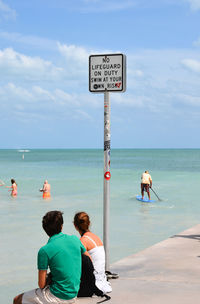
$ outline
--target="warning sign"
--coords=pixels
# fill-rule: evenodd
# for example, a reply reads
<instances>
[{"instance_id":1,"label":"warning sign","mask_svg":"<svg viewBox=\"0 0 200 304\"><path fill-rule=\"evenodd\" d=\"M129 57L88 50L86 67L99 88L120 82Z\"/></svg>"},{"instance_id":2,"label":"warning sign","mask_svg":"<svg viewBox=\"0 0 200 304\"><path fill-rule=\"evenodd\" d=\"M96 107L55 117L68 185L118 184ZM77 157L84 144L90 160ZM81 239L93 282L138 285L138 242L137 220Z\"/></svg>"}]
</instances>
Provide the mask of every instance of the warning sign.
<instances>
[{"instance_id":1,"label":"warning sign","mask_svg":"<svg viewBox=\"0 0 200 304\"><path fill-rule=\"evenodd\" d=\"M126 60L125 55L121 54L108 54L106 55L91 55L89 58L89 88L90 92L103 92L107 91L118 92L124 92L126 89Z\"/></svg>"}]
</instances>

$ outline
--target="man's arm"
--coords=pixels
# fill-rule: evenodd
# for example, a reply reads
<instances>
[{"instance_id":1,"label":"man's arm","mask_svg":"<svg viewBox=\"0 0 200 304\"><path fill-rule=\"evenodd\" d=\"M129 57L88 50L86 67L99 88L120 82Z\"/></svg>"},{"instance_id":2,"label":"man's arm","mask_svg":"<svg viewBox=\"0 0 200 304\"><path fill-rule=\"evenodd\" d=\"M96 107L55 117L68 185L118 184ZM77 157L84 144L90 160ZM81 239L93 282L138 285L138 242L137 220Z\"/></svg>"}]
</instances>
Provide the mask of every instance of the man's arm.
<instances>
[{"instance_id":1,"label":"man's arm","mask_svg":"<svg viewBox=\"0 0 200 304\"><path fill-rule=\"evenodd\" d=\"M152 186L152 178L150 176L150 189Z\"/></svg>"},{"instance_id":2,"label":"man's arm","mask_svg":"<svg viewBox=\"0 0 200 304\"><path fill-rule=\"evenodd\" d=\"M46 285L46 280L47 270L39 270L38 273L38 285L40 289L41 287L41 289L45 287Z\"/></svg>"},{"instance_id":3,"label":"man's arm","mask_svg":"<svg viewBox=\"0 0 200 304\"><path fill-rule=\"evenodd\" d=\"M39 249L37 261L38 275L38 285L40 288L44 288L46 285L46 278L48 266L48 256L46 252L43 247Z\"/></svg>"}]
</instances>

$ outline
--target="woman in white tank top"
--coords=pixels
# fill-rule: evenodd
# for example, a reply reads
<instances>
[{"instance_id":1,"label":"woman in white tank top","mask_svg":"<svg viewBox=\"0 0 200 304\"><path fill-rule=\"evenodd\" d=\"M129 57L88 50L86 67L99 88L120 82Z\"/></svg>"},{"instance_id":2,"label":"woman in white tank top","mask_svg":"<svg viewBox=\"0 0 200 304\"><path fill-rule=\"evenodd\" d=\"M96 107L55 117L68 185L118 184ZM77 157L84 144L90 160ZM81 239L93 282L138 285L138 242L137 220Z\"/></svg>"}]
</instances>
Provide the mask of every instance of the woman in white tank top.
<instances>
[{"instance_id":1,"label":"woman in white tank top","mask_svg":"<svg viewBox=\"0 0 200 304\"><path fill-rule=\"evenodd\" d=\"M77 231L80 233L81 237L80 239L82 243L85 247L93 263L94 269L94 273L96 281L96 286L105 293L111 292L112 290L110 282L107 281L107 278L105 272L105 252L103 244L100 238L89 230L90 222L88 214L84 212L78 212L74 217L74 225Z\"/></svg>"}]
</instances>

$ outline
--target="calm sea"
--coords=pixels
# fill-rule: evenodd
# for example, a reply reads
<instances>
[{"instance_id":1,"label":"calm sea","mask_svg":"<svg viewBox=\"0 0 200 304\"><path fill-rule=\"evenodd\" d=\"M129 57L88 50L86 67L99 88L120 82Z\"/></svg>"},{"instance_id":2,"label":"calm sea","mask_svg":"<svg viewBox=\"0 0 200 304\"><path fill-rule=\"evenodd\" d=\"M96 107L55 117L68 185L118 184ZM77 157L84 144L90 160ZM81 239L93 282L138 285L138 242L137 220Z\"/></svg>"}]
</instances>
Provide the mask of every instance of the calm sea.
<instances>
[{"instance_id":1,"label":"calm sea","mask_svg":"<svg viewBox=\"0 0 200 304\"><path fill-rule=\"evenodd\" d=\"M52 210L60 210L64 212L64 233L77 234L72 223L75 212L80 211L87 211L91 218L92 225L91 230L102 237L103 189L103 150L31 150L23 153L18 150L0 150L0 179L4 181L6 185L10 185L10 179L15 178L18 185L18 195L16 199L11 198L7 188L0 186L0 228L1 238L0 255L1 259L0 268L0 294L2 304L10 304L14 296L23 291L37 287L37 270L36 261L38 249L47 242L47 237L41 228L41 219L46 212ZM200 208L199 204L200 162L200 150L154 149L147 150L129 149L125 150L111 150L110 218L110 259L111 263L121 258L137 252L149 246L198 223L200 218L199 214ZM153 189L163 201L150 204L140 203L135 198L140 192L140 181L141 173L145 170L149 170L153 180ZM49 202L43 200L39 191L46 178L52 186L52 198ZM152 192L152 198L157 199Z\"/></svg>"}]
</instances>

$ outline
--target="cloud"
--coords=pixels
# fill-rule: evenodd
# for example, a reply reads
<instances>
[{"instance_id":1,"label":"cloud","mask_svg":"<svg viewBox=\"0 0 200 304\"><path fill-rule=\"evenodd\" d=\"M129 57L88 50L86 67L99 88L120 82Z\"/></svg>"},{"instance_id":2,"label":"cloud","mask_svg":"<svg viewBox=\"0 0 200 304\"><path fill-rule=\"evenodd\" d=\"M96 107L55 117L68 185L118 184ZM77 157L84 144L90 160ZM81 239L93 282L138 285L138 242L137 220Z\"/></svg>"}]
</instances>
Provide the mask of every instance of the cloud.
<instances>
[{"instance_id":1,"label":"cloud","mask_svg":"<svg viewBox=\"0 0 200 304\"><path fill-rule=\"evenodd\" d=\"M200 107L200 96L196 96L192 95L183 94L179 93L181 94L177 94L177 99L178 97L181 102L182 103L183 103L190 106Z\"/></svg>"},{"instance_id":2,"label":"cloud","mask_svg":"<svg viewBox=\"0 0 200 304\"><path fill-rule=\"evenodd\" d=\"M49 119L58 120L67 118L71 120L71 119L92 120L91 116L89 113L88 109L95 109L98 102L95 102L96 97L90 98L89 93L85 94L67 93L66 91L56 88L49 89L45 89L40 86L29 86L27 89L22 86L18 86L13 83L8 83L8 84L0 86L1 112L1 118L5 119L13 116L20 121L24 123L24 117L27 115L36 122L38 117L38 123L42 113L46 115L43 116L43 120Z\"/></svg>"},{"instance_id":3,"label":"cloud","mask_svg":"<svg viewBox=\"0 0 200 304\"><path fill-rule=\"evenodd\" d=\"M15 97L17 99L21 99L19 100L29 102L33 100L33 95L28 91L30 90L27 90L22 87L18 87L14 84L12 83L8 83L8 84L5 88L7 93L9 92L10 95Z\"/></svg>"},{"instance_id":4,"label":"cloud","mask_svg":"<svg viewBox=\"0 0 200 304\"><path fill-rule=\"evenodd\" d=\"M81 120L80 119L89 121L93 122L94 120L86 111L82 110L76 110L73 115L73 118L77 120Z\"/></svg>"},{"instance_id":5,"label":"cloud","mask_svg":"<svg viewBox=\"0 0 200 304\"><path fill-rule=\"evenodd\" d=\"M200 0L161 0L163 1L157 0L153 0L149 1L145 0L126 0L122 1L118 0L86 0L82 0L79 4L79 10L82 12L88 13L93 12L105 12L119 11L132 9L145 8L145 9L152 8L156 8L165 6L166 7L175 7L184 5L185 3L189 4L191 10L196 11L200 9ZM76 8L77 10L77 5Z\"/></svg>"},{"instance_id":6,"label":"cloud","mask_svg":"<svg viewBox=\"0 0 200 304\"><path fill-rule=\"evenodd\" d=\"M130 70L128 74L130 77L142 78L144 75L144 71L143 71L139 69L132 69L134 70Z\"/></svg>"},{"instance_id":7,"label":"cloud","mask_svg":"<svg viewBox=\"0 0 200 304\"><path fill-rule=\"evenodd\" d=\"M192 71L198 73L200 73L200 61L199 61L192 59L186 59L182 60L182 62L183 66Z\"/></svg>"},{"instance_id":8,"label":"cloud","mask_svg":"<svg viewBox=\"0 0 200 304\"><path fill-rule=\"evenodd\" d=\"M127 91L124 96L120 96L115 98L116 105L123 105L128 108L140 107L151 112L160 112L161 115L179 115L185 111L185 107L187 107L187 113L192 112L193 107L199 105L200 88L199 84L200 62L199 50L174 49L164 50L150 50L139 50L129 54L127 54L128 70L127 77Z\"/></svg>"},{"instance_id":9,"label":"cloud","mask_svg":"<svg viewBox=\"0 0 200 304\"><path fill-rule=\"evenodd\" d=\"M192 10L196 11L200 9L200 0L186 0L184 1L188 2Z\"/></svg>"},{"instance_id":10,"label":"cloud","mask_svg":"<svg viewBox=\"0 0 200 304\"><path fill-rule=\"evenodd\" d=\"M88 81L88 76L89 56L92 54L104 54L113 53L112 51L108 50L101 50L101 51L89 49L86 48L81 46L73 45L62 44L59 42L57 42L57 45L59 53L60 53L64 60L62 63L65 70L65 74L69 81L73 80L75 85L75 80L78 83L79 80L84 81L84 79Z\"/></svg>"},{"instance_id":11,"label":"cloud","mask_svg":"<svg viewBox=\"0 0 200 304\"><path fill-rule=\"evenodd\" d=\"M113 0L84 0L82 1L84 5L84 6L81 7L81 11L84 12L103 12L120 11L129 9L135 6L136 5L136 1L128 0L119 1Z\"/></svg>"},{"instance_id":12,"label":"cloud","mask_svg":"<svg viewBox=\"0 0 200 304\"><path fill-rule=\"evenodd\" d=\"M85 48L79 46L71 45L62 44L58 42L57 44L59 52L69 61L71 61L71 60L75 62L82 63L80 64L85 63L88 61L89 53Z\"/></svg>"},{"instance_id":13,"label":"cloud","mask_svg":"<svg viewBox=\"0 0 200 304\"><path fill-rule=\"evenodd\" d=\"M21 45L25 45L32 46L36 48L42 49L55 50L53 51L57 50L57 42L53 40L36 36L32 35L24 35L20 33L14 32L12 32L0 31L0 38L4 40L8 41L12 43L17 43Z\"/></svg>"},{"instance_id":14,"label":"cloud","mask_svg":"<svg viewBox=\"0 0 200 304\"><path fill-rule=\"evenodd\" d=\"M56 4L53 4L57 7L67 8L69 10L74 11L78 11L82 13L97 13L101 12L106 13L117 11L121 11L130 9L131 8L136 6L138 2L138 0L122 0L124 1L116 0L77 0L75 1L65 0L65 2L59 3L58 0Z\"/></svg>"},{"instance_id":15,"label":"cloud","mask_svg":"<svg viewBox=\"0 0 200 304\"><path fill-rule=\"evenodd\" d=\"M157 0L153 0L149 1L149 4L146 0L142 1L142 0L139 3L141 4L146 3L147 5L157 7L162 5L174 7L181 6L186 5L184 4L189 4L191 10L196 11L200 9L200 0L163 0L161 1Z\"/></svg>"},{"instance_id":16,"label":"cloud","mask_svg":"<svg viewBox=\"0 0 200 304\"><path fill-rule=\"evenodd\" d=\"M193 42L193 44L195 47L199 47L200 45L200 38L197 39L197 40Z\"/></svg>"},{"instance_id":17,"label":"cloud","mask_svg":"<svg viewBox=\"0 0 200 304\"><path fill-rule=\"evenodd\" d=\"M77 119L78 115L82 119L86 120L95 117L102 107L103 101L103 94L93 94L88 91L88 57L91 52L87 48L79 46L58 43L58 55L56 60L48 61L43 58L29 56L17 52L11 48L0 50L0 67L1 75L0 98L2 102L2 109L1 116L6 112L11 113L20 119L26 112L34 113L34 120L36 120L37 113L48 111L47 116L53 119ZM111 93L110 97L112 105L116 111L126 111L129 118L133 109L142 110L163 115L179 115L178 110L183 111L184 107L188 107L187 111L191 111L193 107L197 107L199 101L198 96L200 96L199 80L200 66L200 56L198 50L159 50L148 49L144 50L135 50L127 55L127 91L124 93ZM61 68L57 67L57 59ZM96 50L92 53L99 53Z\"/></svg>"},{"instance_id":18,"label":"cloud","mask_svg":"<svg viewBox=\"0 0 200 304\"><path fill-rule=\"evenodd\" d=\"M12 9L6 4L1 0L0 1L0 20L1 18L6 19L11 19L15 20L16 18L16 11L13 9Z\"/></svg>"},{"instance_id":19,"label":"cloud","mask_svg":"<svg viewBox=\"0 0 200 304\"><path fill-rule=\"evenodd\" d=\"M121 107L134 108L143 108L146 104L150 104L151 102L151 98L148 96L143 95L139 95L139 94L134 96L134 94L130 93L122 93L120 94L118 93L114 95L114 98L112 102L114 104Z\"/></svg>"},{"instance_id":20,"label":"cloud","mask_svg":"<svg viewBox=\"0 0 200 304\"><path fill-rule=\"evenodd\" d=\"M6 77L10 77L12 79L16 79L20 76L22 78L26 80L33 80L42 79L44 76L46 80L47 79L53 78L57 76L62 72L62 68L54 66L50 61L43 60L39 57L33 57L22 54L15 51L11 48L7 48L3 50L0 50L0 70L1 80Z\"/></svg>"}]
</instances>

